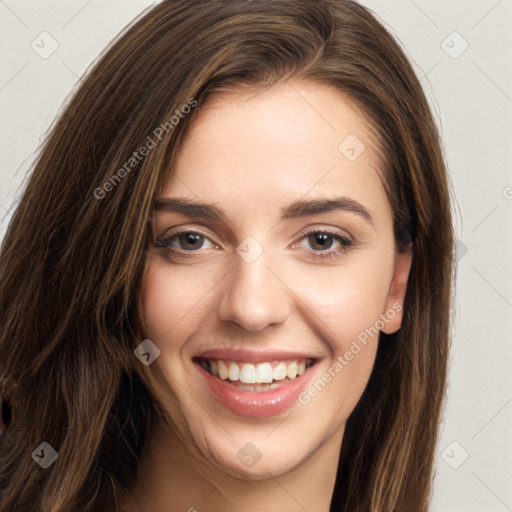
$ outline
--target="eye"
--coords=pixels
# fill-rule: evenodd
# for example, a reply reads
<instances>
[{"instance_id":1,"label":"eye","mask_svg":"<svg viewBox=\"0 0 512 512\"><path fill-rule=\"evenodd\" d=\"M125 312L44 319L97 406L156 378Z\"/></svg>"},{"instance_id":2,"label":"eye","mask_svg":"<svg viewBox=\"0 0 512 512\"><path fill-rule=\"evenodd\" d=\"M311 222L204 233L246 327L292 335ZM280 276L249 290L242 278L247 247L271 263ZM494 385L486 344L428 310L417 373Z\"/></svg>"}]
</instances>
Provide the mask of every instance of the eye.
<instances>
[{"instance_id":1,"label":"eye","mask_svg":"<svg viewBox=\"0 0 512 512\"><path fill-rule=\"evenodd\" d=\"M181 230L183 231L173 232L157 240L155 247L162 248L171 252L199 252L198 249L207 249L217 247L207 236L199 232L190 230ZM203 244L208 241L211 245L205 248Z\"/></svg>"},{"instance_id":2,"label":"eye","mask_svg":"<svg viewBox=\"0 0 512 512\"><path fill-rule=\"evenodd\" d=\"M349 248L355 245L353 241L347 237L336 232L327 230L312 230L303 234L300 240L303 241L307 241L311 248L311 256L315 259L329 259L336 258L345 253L348 252ZM337 249L330 250L336 243L339 244Z\"/></svg>"}]
</instances>

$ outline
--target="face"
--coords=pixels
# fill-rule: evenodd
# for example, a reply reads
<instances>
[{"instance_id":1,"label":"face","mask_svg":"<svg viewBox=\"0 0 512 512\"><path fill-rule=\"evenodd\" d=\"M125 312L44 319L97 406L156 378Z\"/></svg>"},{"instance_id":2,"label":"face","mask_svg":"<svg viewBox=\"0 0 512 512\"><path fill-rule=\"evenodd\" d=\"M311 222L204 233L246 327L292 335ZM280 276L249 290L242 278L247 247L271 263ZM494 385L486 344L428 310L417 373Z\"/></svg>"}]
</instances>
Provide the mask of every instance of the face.
<instances>
[{"instance_id":1,"label":"face","mask_svg":"<svg viewBox=\"0 0 512 512\"><path fill-rule=\"evenodd\" d=\"M173 433L194 457L207 466L243 478L264 478L270 473L277 476L300 466L330 439L342 437L345 423L364 391L375 360L379 330L392 333L400 327L402 306L411 260L410 253L395 253L392 211L378 174L379 154L369 124L351 101L330 87L303 81L278 84L261 93L228 93L212 97L195 120L182 145L172 173L157 200L154 239L143 281L141 302L144 334L160 349L160 356L146 368L153 392L173 426ZM261 459L252 466L247 457L261 454Z\"/></svg>"}]
</instances>

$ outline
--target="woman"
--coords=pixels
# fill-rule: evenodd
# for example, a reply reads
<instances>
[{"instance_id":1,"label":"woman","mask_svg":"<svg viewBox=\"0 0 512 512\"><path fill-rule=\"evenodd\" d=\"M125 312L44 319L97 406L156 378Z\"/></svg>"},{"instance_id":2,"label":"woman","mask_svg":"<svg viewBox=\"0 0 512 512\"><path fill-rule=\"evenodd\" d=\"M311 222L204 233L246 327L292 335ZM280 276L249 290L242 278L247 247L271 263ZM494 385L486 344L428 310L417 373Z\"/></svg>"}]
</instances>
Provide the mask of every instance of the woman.
<instances>
[{"instance_id":1,"label":"woman","mask_svg":"<svg viewBox=\"0 0 512 512\"><path fill-rule=\"evenodd\" d=\"M154 7L119 38L86 77L45 143L2 245L0 377L14 413L11 426L0 438L0 505L4 511L196 510L427 511L437 433L444 393L449 342L453 236L447 174L437 130L420 84L399 46L369 11L351 0L267 0L167 0Z\"/></svg>"}]
</instances>

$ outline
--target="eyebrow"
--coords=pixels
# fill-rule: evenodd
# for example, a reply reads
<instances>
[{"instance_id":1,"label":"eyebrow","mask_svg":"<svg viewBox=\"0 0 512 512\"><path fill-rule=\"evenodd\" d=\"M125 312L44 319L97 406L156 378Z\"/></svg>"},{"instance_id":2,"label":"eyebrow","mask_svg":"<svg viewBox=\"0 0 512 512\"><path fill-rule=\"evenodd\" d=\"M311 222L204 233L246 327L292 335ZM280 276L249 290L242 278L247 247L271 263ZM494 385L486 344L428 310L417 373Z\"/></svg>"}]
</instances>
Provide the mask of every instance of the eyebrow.
<instances>
[{"instance_id":1,"label":"eyebrow","mask_svg":"<svg viewBox=\"0 0 512 512\"><path fill-rule=\"evenodd\" d=\"M343 196L332 198L322 198L307 200L297 200L286 206L281 209L281 220L298 218L321 213L335 211L344 211L358 215L369 224L375 227L375 222L369 210L360 203L350 198ZM196 201L187 198L179 197L167 197L157 196L154 200L154 205L156 210L164 210L178 212L189 216L224 222L228 222L228 216L221 208L211 203Z\"/></svg>"}]
</instances>

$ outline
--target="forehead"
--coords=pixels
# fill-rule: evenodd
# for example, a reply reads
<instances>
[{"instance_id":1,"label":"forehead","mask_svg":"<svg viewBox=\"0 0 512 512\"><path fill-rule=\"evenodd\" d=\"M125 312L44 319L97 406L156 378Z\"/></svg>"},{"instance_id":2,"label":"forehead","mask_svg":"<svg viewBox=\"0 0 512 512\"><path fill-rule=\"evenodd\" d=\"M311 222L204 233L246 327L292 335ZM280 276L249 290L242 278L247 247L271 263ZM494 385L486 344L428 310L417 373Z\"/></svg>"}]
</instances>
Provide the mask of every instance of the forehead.
<instances>
[{"instance_id":1,"label":"forehead","mask_svg":"<svg viewBox=\"0 0 512 512\"><path fill-rule=\"evenodd\" d=\"M183 141L162 195L167 196L173 195L213 201L238 214L256 214L263 204L267 208L302 197L306 194L312 198L317 196L346 195L358 200L372 203L373 207L387 200L377 170L380 164L377 141L370 123L353 102L334 88L316 83L301 80L292 82L281 82L261 92L232 92L212 96L198 114Z\"/></svg>"}]
</instances>

